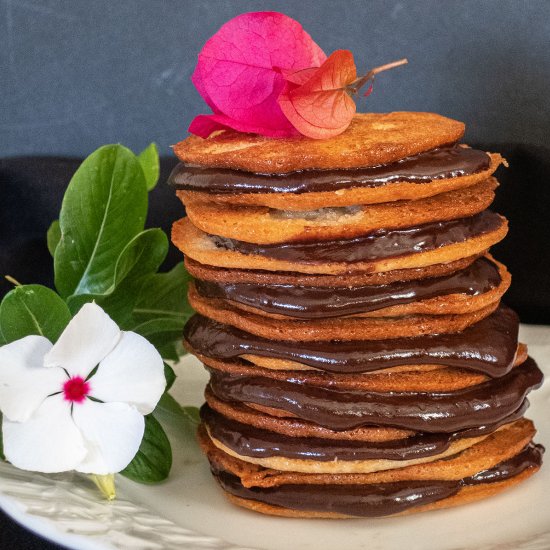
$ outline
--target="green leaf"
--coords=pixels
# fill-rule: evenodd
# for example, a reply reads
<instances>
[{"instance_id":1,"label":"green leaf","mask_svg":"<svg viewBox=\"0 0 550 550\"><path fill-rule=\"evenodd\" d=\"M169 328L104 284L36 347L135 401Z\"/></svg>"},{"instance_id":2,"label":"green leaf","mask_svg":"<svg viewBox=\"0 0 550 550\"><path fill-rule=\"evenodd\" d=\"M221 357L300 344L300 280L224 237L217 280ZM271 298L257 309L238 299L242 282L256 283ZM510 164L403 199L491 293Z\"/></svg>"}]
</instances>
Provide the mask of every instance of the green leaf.
<instances>
[{"instance_id":1,"label":"green leaf","mask_svg":"<svg viewBox=\"0 0 550 550\"><path fill-rule=\"evenodd\" d=\"M138 159L142 167L144 174L148 191L152 190L156 186L160 173L160 166L158 149L155 143L152 143L138 155Z\"/></svg>"},{"instance_id":2,"label":"green leaf","mask_svg":"<svg viewBox=\"0 0 550 550\"><path fill-rule=\"evenodd\" d=\"M172 463L172 453L170 443L162 427L152 414L145 417L145 431L143 439L137 454L131 462L121 473L123 475L134 481L142 483L154 483L162 481L168 477Z\"/></svg>"},{"instance_id":3,"label":"green leaf","mask_svg":"<svg viewBox=\"0 0 550 550\"><path fill-rule=\"evenodd\" d=\"M199 409L193 406L181 406L170 393L165 392L161 398L154 412L156 416L161 416L168 420L175 421L188 431L194 432L200 422Z\"/></svg>"},{"instance_id":4,"label":"green leaf","mask_svg":"<svg viewBox=\"0 0 550 550\"><path fill-rule=\"evenodd\" d=\"M147 209L147 192L143 170L136 156L128 149L120 145L107 145L98 149L85 160L72 178L64 196L59 219L61 235L54 257L55 283L60 295L65 298L74 294L103 294L112 283L116 263L121 253L130 240L143 230Z\"/></svg>"},{"instance_id":5,"label":"green leaf","mask_svg":"<svg viewBox=\"0 0 550 550\"><path fill-rule=\"evenodd\" d=\"M177 362L181 356L185 354L186 352L183 346L183 342L181 338L181 333L177 333L180 334L175 336L175 340L170 339L168 342L166 337L161 334L161 339L165 340L165 343L159 343L158 348L157 348L161 356L166 360L171 360Z\"/></svg>"},{"instance_id":6,"label":"green leaf","mask_svg":"<svg viewBox=\"0 0 550 550\"><path fill-rule=\"evenodd\" d=\"M167 273L157 274L148 279L142 288L141 293L134 309L131 323L124 327L127 330L132 330L142 335L155 345L166 359L178 359L171 354L170 349L175 354L175 345L181 338L184 324L193 313L187 301L187 288L190 278L182 262Z\"/></svg>"},{"instance_id":7,"label":"green leaf","mask_svg":"<svg viewBox=\"0 0 550 550\"><path fill-rule=\"evenodd\" d=\"M166 381L166 391L168 391L172 386L176 378L175 372L174 371L172 367L166 363L164 363L164 373Z\"/></svg>"},{"instance_id":8,"label":"green leaf","mask_svg":"<svg viewBox=\"0 0 550 550\"><path fill-rule=\"evenodd\" d=\"M156 347L162 358L166 361L172 361L177 362L181 356L184 352L179 350L177 344L179 342L170 340L169 342L161 343Z\"/></svg>"},{"instance_id":9,"label":"green leaf","mask_svg":"<svg viewBox=\"0 0 550 550\"><path fill-rule=\"evenodd\" d=\"M174 320L182 324L191 316L193 312L187 300L187 288L191 278L181 261L171 271L154 275L148 282L147 286L143 291L134 310L134 318L138 324L152 320L165 319Z\"/></svg>"},{"instance_id":10,"label":"green leaf","mask_svg":"<svg viewBox=\"0 0 550 550\"><path fill-rule=\"evenodd\" d=\"M183 326L185 321L180 319L158 318L139 324L128 329L125 327L126 330L131 330L143 336L157 348L163 359L173 360L178 358L173 356L175 348L175 343L182 338Z\"/></svg>"},{"instance_id":11,"label":"green leaf","mask_svg":"<svg viewBox=\"0 0 550 550\"><path fill-rule=\"evenodd\" d=\"M169 425L177 430L178 437L182 439L188 444L197 444L196 435L197 427L200 423L199 408L192 406L181 406L170 393L165 392L161 398L154 411L154 416L165 425Z\"/></svg>"},{"instance_id":12,"label":"green leaf","mask_svg":"<svg viewBox=\"0 0 550 550\"><path fill-rule=\"evenodd\" d=\"M29 335L41 335L47 337L51 342L55 342L70 320L71 314L66 304L52 289L39 285L23 285L15 288L5 295L0 308L0 325L3 336L8 343Z\"/></svg>"},{"instance_id":13,"label":"green leaf","mask_svg":"<svg viewBox=\"0 0 550 550\"><path fill-rule=\"evenodd\" d=\"M1 322L0 323L0 346L4 345L8 343L7 339L4 337L2 329ZM1 302L0 304L0 320L1 318Z\"/></svg>"},{"instance_id":14,"label":"green leaf","mask_svg":"<svg viewBox=\"0 0 550 550\"><path fill-rule=\"evenodd\" d=\"M47 232L47 246L50 253L52 257L54 257L55 251L59 242L61 238L61 231L60 227L59 220L54 220L51 224Z\"/></svg>"},{"instance_id":15,"label":"green leaf","mask_svg":"<svg viewBox=\"0 0 550 550\"><path fill-rule=\"evenodd\" d=\"M141 276L155 273L165 258L168 252L168 239L165 233L160 229L156 228L143 231L134 237L125 247L118 259L115 268L115 275L112 288L119 285L122 280L128 279L130 275L136 275Z\"/></svg>"},{"instance_id":16,"label":"green leaf","mask_svg":"<svg viewBox=\"0 0 550 550\"><path fill-rule=\"evenodd\" d=\"M141 292L143 286L151 275L153 275L164 260L168 251L168 240L162 229L149 229L138 234L128 243L121 253L116 262L112 280L102 293L74 295L68 298L69 309L74 313L79 310L83 303L95 300L118 324L124 324L128 321Z\"/></svg>"}]
</instances>

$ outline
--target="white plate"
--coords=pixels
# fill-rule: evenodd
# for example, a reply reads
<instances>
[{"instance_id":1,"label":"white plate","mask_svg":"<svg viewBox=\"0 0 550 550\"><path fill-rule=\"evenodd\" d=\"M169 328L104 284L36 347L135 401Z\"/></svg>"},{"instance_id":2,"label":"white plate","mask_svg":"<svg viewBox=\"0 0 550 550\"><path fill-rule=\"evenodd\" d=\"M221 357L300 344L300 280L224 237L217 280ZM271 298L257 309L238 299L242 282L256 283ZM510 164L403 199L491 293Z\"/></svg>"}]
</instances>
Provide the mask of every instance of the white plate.
<instances>
[{"instance_id":1,"label":"white plate","mask_svg":"<svg viewBox=\"0 0 550 550\"><path fill-rule=\"evenodd\" d=\"M0 506L18 522L39 534L61 544L81 550L131 549L136 550L230 549L301 550L355 549L384 550L396 549L421 550L548 550L550 546L550 464L546 464L538 474L520 486L489 500L462 507L399 518L374 520L362 519L344 521L283 519L264 516L234 507L227 502L211 477L207 463L189 434L183 436L174 419L166 419L174 451L174 468L169 481L158 486L143 486L118 477L118 499L113 504L102 501L86 479L77 475L43 476L17 470L5 463L0 464ZM179 376L172 392L181 403L200 405L206 374L193 357L185 357L177 369ZM530 352L546 373L550 375L550 327L522 326L522 341L528 342ZM539 431L537 441L550 444L550 382L532 395L529 416L535 420Z\"/></svg>"}]
</instances>

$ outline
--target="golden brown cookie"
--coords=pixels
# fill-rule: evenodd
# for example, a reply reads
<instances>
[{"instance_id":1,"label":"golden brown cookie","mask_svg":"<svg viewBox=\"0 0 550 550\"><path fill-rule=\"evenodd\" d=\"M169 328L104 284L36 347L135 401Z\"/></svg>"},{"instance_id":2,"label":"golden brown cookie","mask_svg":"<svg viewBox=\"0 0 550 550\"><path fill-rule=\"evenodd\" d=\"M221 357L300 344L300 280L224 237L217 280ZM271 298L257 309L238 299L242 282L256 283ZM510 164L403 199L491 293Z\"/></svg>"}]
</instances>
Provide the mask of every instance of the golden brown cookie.
<instances>
[{"instance_id":1,"label":"golden brown cookie","mask_svg":"<svg viewBox=\"0 0 550 550\"><path fill-rule=\"evenodd\" d=\"M353 429L336 431L319 425L315 423L302 420L294 416L276 416L260 410L256 407L234 402L228 402L220 400L207 388L205 393L206 402L211 409L234 421L260 429L266 430L290 437L307 438L317 438L341 441L360 441L376 443L386 442L404 439L418 434L419 432L386 426L365 426ZM513 422L523 416L528 407L527 402L523 406L501 424L502 425Z\"/></svg>"},{"instance_id":2,"label":"golden brown cookie","mask_svg":"<svg viewBox=\"0 0 550 550\"><path fill-rule=\"evenodd\" d=\"M267 357L262 357L258 355L250 354L243 354L241 358L250 363L263 368L274 370L317 370L315 368L293 361ZM383 370L390 372L407 372L411 370L428 372L426 371L437 370L447 367L435 365L429 365L412 365L393 367ZM516 364L520 364L527 359L527 347L524 343L519 343L516 358ZM188 347L189 351L201 359L200 355L193 351L191 346ZM212 359L203 356L203 362L212 361Z\"/></svg>"},{"instance_id":3,"label":"golden brown cookie","mask_svg":"<svg viewBox=\"0 0 550 550\"><path fill-rule=\"evenodd\" d=\"M237 491L227 488L231 500L240 505L260 512L291 517L355 517L360 514L339 513L317 506L314 511L302 506L297 509L269 504L269 498L261 497L281 488L288 494L309 486L306 491L322 491L328 498L328 490L337 485L341 486L340 494L346 494L346 486L363 487L362 491L368 494L370 484L401 484L412 487L416 482L428 481L458 482L456 493L446 498L408 509L405 513L417 512L456 505L492 495L529 477L539 469L543 449L530 443L535 431L530 421L523 419L504 427L476 444L446 459L433 461L369 473L309 473L275 470L251 463L229 455L213 445L203 429L199 431L200 442L212 465L215 472L227 472L237 480ZM504 475L498 477L505 480L495 482L489 475L486 482L483 473L500 468ZM252 489L247 492L238 487Z\"/></svg>"},{"instance_id":4,"label":"golden brown cookie","mask_svg":"<svg viewBox=\"0 0 550 550\"><path fill-rule=\"evenodd\" d=\"M439 296L386 306L382 303L376 308L365 302L364 306L367 311L362 312L344 313L332 312L328 310L319 309L319 314L315 310L315 315L311 314L309 320L318 317L345 318L386 317L400 317L414 315L444 315L469 313L481 309L499 301L510 286L511 277L504 265L492 260L498 268L500 281L496 286L478 294L457 293L443 294ZM204 294L201 290L202 286L199 280L198 287L193 282L189 288L194 297L213 307L232 307L243 312L286 321L302 318L309 319L307 313L295 314L292 308L281 309L281 313L268 311L263 304L267 290L261 286L253 287L250 291L246 291L246 296L253 295L259 297L253 306L236 300L224 298L214 298ZM284 297L279 297L277 303L284 301ZM414 292L414 287L411 283L410 293ZM355 304L359 301L354 297Z\"/></svg>"},{"instance_id":5,"label":"golden brown cookie","mask_svg":"<svg viewBox=\"0 0 550 550\"><path fill-rule=\"evenodd\" d=\"M204 362L219 370L228 371L233 368L257 366L276 371L295 370L311 374L315 372L352 375L382 372L406 373L412 371L428 371L449 367L465 369L496 378L506 375L514 366L527 360L527 346L518 343L519 320L516 313L502 305L490 316L459 333L420 336L415 338L390 338L378 340L356 340L294 341L264 338L197 314L192 317L185 326L183 337L185 348Z\"/></svg>"},{"instance_id":6,"label":"golden brown cookie","mask_svg":"<svg viewBox=\"0 0 550 550\"><path fill-rule=\"evenodd\" d=\"M491 434L479 443L446 460L436 460L418 465L363 474L311 474L298 472L274 470L241 460L222 451L213 444L202 425L198 430L199 441L209 460L218 467L237 475L245 486L272 487L287 484L355 484L382 483L411 480L428 480L433 479L458 480L490 468L517 455L529 444L536 432L532 421L523 418L505 426Z\"/></svg>"},{"instance_id":7,"label":"golden brown cookie","mask_svg":"<svg viewBox=\"0 0 550 550\"><path fill-rule=\"evenodd\" d=\"M530 358L501 377L488 380L451 391L444 386L440 390L430 391L411 391L406 387L401 391L364 391L360 389L343 389L335 384L323 386L308 383L308 371L302 371L297 377L290 373L286 379L280 380L273 376L239 375L212 369L209 387L217 398L226 401L235 401L274 416L280 411L283 416L295 416L337 431L372 425L381 425L431 433L442 432L448 433L500 423L514 414L524 406L527 395L542 385L543 375L534 360ZM361 388L368 385L389 388L399 387L399 377L384 379L375 376L372 383L367 377L361 382ZM457 374L447 372L439 378L444 385ZM418 375L429 377L428 373Z\"/></svg>"},{"instance_id":8,"label":"golden brown cookie","mask_svg":"<svg viewBox=\"0 0 550 550\"><path fill-rule=\"evenodd\" d=\"M504 481L464 487L459 490L457 494L426 505L414 507L402 513L390 515L391 517L400 516L429 511L454 507L474 502L494 496L526 480L539 470L540 466L528 468L521 473ZM264 503L259 501L237 497L226 492L225 495L229 501L238 506L263 514L291 518L326 519L356 519L361 517L331 512L307 511L294 510Z\"/></svg>"},{"instance_id":9,"label":"golden brown cookie","mask_svg":"<svg viewBox=\"0 0 550 550\"><path fill-rule=\"evenodd\" d=\"M383 228L388 229L417 226L426 223L468 217L488 208L494 198L494 190L498 184L495 178L491 178L467 188L453 191L420 200L400 201L370 205L334 208L324 208L299 212L272 209L265 207L242 207L218 204L212 201L205 203L187 203L186 211L192 223L204 232L247 242L264 244L311 240L347 239Z\"/></svg>"},{"instance_id":10,"label":"golden brown cookie","mask_svg":"<svg viewBox=\"0 0 550 550\"><path fill-rule=\"evenodd\" d=\"M239 422L256 427L260 429L265 429L294 437L317 437L336 440L351 440L371 442L380 442L396 440L411 436L417 433L410 430L389 427L369 426L349 430L337 431L326 428L312 422L304 421L295 417L272 416L240 403L223 401L216 398L212 392L207 388L205 394L207 404L214 410L227 417Z\"/></svg>"},{"instance_id":11,"label":"golden brown cookie","mask_svg":"<svg viewBox=\"0 0 550 550\"><path fill-rule=\"evenodd\" d=\"M197 262L208 265L232 269L240 269L295 272L311 274L336 275L367 272L374 273L426 267L436 264L443 264L484 253L489 248L504 238L507 232L507 220L500 216L500 224L494 229L461 242L457 242L423 252L418 252L376 260L349 262L320 262L312 263L283 260L251 253L247 254L216 246L208 234L195 227L187 217L175 222L172 229L172 242L185 254Z\"/></svg>"},{"instance_id":12,"label":"golden brown cookie","mask_svg":"<svg viewBox=\"0 0 550 550\"><path fill-rule=\"evenodd\" d=\"M487 436L464 438L453 441L446 450L437 455L407 460L370 459L364 460L336 460L328 462L322 462L314 460L306 460L276 456L262 458L250 457L239 454L212 436L206 426L206 431L212 442L219 450L237 459L260 466L264 468L285 471L312 474L364 474L408 467L447 458L457 454L483 441Z\"/></svg>"},{"instance_id":13,"label":"golden brown cookie","mask_svg":"<svg viewBox=\"0 0 550 550\"><path fill-rule=\"evenodd\" d=\"M487 375L455 367L435 368L431 369L426 365L415 365L405 366L400 369L388 369L356 374L348 374L342 373L334 374L316 370L299 370L295 371L267 369L253 365L242 363L235 363L218 361L199 356L206 366L212 369L238 376L264 376L276 380L284 381L290 378L294 381L312 386L336 388L345 391L384 392L436 392L455 391L482 383L490 379ZM513 368L520 366L526 360L522 357L516 360Z\"/></svg>"},{"instance_id":14,"label":"golden brown cookie","mask_svg":"<svg viewBox=\"0 0 550 550\"><path fill-rule=\"evenodd\" d=\"M188 296L191 307L197 312L215 321L233 326L250 333L267 338L292 341L357 340L372 339L370 340L418 336L426 334L435 334L460 332L469 326L480 321L495 311L499 304L498 300L479 309L462 314L416 315L395 318L371 317L350 317L308 321L276 319L243 311L224 301L204 299L197 294L193 286L190 286Z\"/></svg>"},{"instance_id":15,"label":"golden brown cookie","mask_svg":"<svg viewBox=\"0 0 550 550\"><path fill-rule=\"evenodd\" d=\"M202 192L178 190L176 194L184 204L203 203L210 203L227 204L233 206L261 206L281 210L300 211L332 207L343 207L391 202L395 201L418 200L459 189L475 185L487 180L505 160L498 154L490 153L490 166L485 170L470 175L434 180L429 183L418 184L413 182L397 181L380 186L372 187L356 187L334 191L304 193L300 194L284 193L250 193L216 194Z\"/></svg>"},{"instance_id":16,"label":"golden brown cookie","mask_svg":"<svg viewBox=\"0 0 550 550\"><path fill-rule=\"evenodd\" d=\"M458 141L464 135L464 124L460 122L432 113L412 112L395 112L391 113L357 113L347 130L338 136L322 140L314 140L302 137L275 139L228 130L205 139L192 135L173 146L174 152L181 161L193 165L242 170L261 173L283 173L301 170L366 167L389 163L415 154Z\"/></svg>"},{"instance_id":17,"label":"golden brown cookie","mask_svg":"<svg viewBox=\"0 0 550 550\"><path fill-rule=\"evenodd\" d=\"M368 285L381 285L450 275L470 266L481 255L475 255L451 262L418 268L407 269L376 273L352 273L341 275L312 275L288 272L274 272L257 270L237 269L228 269L199 263L189 257L185 257L184 262L187 270L194 278L221 283L271 284L319 287L350 287ZM492 255L486 254L487 258L493 260Z\"/></svg>"}]
</instances>

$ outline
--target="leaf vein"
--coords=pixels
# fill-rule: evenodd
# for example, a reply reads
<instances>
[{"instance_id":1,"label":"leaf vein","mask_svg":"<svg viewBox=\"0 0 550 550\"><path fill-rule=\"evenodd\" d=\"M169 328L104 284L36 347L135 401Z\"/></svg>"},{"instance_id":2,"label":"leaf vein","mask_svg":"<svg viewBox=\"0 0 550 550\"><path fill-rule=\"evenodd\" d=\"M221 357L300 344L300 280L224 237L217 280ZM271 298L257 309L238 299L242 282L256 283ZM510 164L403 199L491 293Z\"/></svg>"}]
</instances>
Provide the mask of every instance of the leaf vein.
<instances>
[{"instance_id":1,"label":"leaf vein","mask_svg":"<svg viewBox=\"0 0 550 550\"><path fill-rule=\"evenodd\" d=\"M111 179L109 189L109 193L106 205L103 212L103 216L97 237L92 251L78 285L74 293L76 294L81 292L81 287L96 255L101 240L105 229L106 221L110 213L110 206L112 198L114 186L114 179L116 171L117 158L115 158L114 166L111 175ZM116 156L118 157L118 152L116 152Z\"/></svg>"}]
</instances>

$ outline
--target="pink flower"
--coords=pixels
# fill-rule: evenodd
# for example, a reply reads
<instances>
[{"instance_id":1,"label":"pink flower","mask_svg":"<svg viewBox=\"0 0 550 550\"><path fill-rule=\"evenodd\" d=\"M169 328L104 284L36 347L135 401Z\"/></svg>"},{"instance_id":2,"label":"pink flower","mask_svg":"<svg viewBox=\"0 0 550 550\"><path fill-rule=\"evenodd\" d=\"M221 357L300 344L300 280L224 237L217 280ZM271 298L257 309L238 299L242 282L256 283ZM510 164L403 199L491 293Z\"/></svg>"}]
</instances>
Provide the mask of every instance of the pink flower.
<instances>
[{"instance_id":1,"label":"pink flower","mask_svg":"<svg viewBox=\"0 0 550 550\"><path fill-rule=\"evenodd\" d=\"M199 54L196 68L192 78L194 85L214 114L196 116L189 128L190 132L205 138L217 130L229 128L242 132L255 133L270 137L288 137L300 135L281 110L278 99L286 83L284 74L319 66L327 59L325 54L298 22L283 14L274 12L243 13L223 25L217 33L208 40Z\"/></svg>"}]
</instances>

